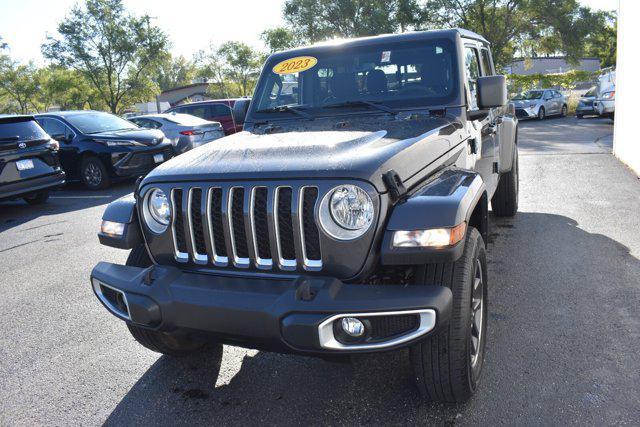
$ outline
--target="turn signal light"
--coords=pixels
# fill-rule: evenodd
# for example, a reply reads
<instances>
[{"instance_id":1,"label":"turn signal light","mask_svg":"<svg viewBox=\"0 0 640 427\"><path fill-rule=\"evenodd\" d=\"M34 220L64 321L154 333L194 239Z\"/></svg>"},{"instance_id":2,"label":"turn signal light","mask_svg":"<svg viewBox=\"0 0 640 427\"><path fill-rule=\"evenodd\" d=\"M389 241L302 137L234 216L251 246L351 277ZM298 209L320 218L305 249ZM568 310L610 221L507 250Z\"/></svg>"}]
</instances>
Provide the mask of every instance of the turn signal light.
<instances>
[{"instance_id":1,"label":"turn signal light","mask_svg":"<svg viewBox=\"0 0 640 427\"><path fill-rule=\"evenodd\" d=\"M421 230L399 231L394 231L393 242L393 246L398 248L405 247L443 247L455 245L464 238L466 230L466 223L462 223L452 228L441 228Z\"/></svg>"}]
</instances>

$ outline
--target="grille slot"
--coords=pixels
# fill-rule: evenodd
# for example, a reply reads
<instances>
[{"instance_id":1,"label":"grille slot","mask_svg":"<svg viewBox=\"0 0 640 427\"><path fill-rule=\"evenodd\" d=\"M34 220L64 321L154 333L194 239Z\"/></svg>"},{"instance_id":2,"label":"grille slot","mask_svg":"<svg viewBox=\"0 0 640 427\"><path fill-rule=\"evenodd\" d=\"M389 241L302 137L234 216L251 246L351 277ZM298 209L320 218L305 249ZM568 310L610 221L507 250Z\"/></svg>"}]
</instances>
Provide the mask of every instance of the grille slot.
<instances>
[{"instance_id":1,"label":"grille slot","mask_svg":"<svg viewBox=\"0 0 640 427\"><path fill-rule=\"evenodd\" d=\"M315 220L315 208L320 195L316 186L303 186L297 187L283 186L271 188L264 186L221 186L176 188L171 190L172 211L174 216L171 229L174 246L175 257L178 261L220 267L232 265L238 268L254 267L267 270L275 268L286 271L294 271L300 268L311 271L322 270L322 261L319 230Z\"/></svg>"},{"instance_id":2,"label":"grille slot","mask_svg":"<svg viewBox=\"0 0 640 427\"><path fill-rule=\"evenodd\" d=\"M306 269L318 269L322 266L321 261L319 236L319 232L315 220L315 206L318 195L318 189L315 187L305 187L301 189L300 206L300 221L302 229L304 261Z\"/></svg>"},{"instance_id":3,"label":"grille slot","mask_svg":"<svg viewBox=\"0 0 640 427\"><path fill-rule=\"evenodd\" d=\"M253 242L256 253L256 263L259 268L271 268L273 264L270 246L268 219L268 191L266 187L255 187L253 191L251 209L251 217L253 238Z\"/></svg>"},{"instance_id":4,"label":"grille slot","mask_svg":"<svg viewBox=\"0 0 640 427\"><path fill-rule=\"evenodd\" d=\"M189 209L188 214L190 235L192 240L192 249L195 262L205 264L207 263L207 250L205 244L201 210L202 196L202 190L199 188L191 188L189 195Z\"/></svg>"},{"instance_id":5,"label":"grille slot","mask_svg":"<svg viewBox=\"0 0 640 427\"><path fill-rule=\"evenodd\" d=\"M228 256L225 243L222 214L222 198L223 196L221 188L210 188L208 208L209 215L209 227L210 231L209 240L212 247L214 262L219 265L226 265L228 262Z\"/></svg>"},{"instance_id":6,"label":"grille slot","mask_svg":"<svg viewBox=\"0 0 640 427\"><path fill-rule=\"evenodd\" d=\"M187 247L184 232L184 228L182 202L183 193L182 189L175 189L170 193L172 194L173 210L173 217L172 230L174 247L176 255L176 259L181 262L186 262L188 259Z\"/></svg>"}]
</instances>

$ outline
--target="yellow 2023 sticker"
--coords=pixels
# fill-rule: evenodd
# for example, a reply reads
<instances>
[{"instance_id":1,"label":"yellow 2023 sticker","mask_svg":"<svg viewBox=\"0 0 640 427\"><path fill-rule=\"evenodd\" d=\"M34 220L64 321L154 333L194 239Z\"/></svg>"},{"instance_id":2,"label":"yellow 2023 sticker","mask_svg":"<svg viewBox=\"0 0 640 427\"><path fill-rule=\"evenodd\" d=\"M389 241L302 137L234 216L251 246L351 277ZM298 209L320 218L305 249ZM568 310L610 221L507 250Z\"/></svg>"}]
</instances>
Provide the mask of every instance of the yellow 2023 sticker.
<instances>
[{"instance_id":1,"label":"yellow 2023 sticker","mask_svg":"<svg viewBox=\"0 0 640 427\"><path fill-rule=\"evenodd\" d=\"M273 67L273 72L280 75L287 74L291 74L301 72L309 69L313 67L317 64L317 60L315 57L307 56L301 56L288 59L280 62Z\"/></svg>"}]
</instances>

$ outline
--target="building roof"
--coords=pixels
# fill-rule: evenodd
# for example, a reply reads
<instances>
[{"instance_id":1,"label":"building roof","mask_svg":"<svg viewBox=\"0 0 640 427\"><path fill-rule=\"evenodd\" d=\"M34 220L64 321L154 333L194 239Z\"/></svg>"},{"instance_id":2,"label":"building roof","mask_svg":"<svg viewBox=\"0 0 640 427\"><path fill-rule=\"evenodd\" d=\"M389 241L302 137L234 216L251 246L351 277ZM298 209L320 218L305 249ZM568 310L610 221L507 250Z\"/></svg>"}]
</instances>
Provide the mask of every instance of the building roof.
<instances>
[{"instance_id":1,"label":"building roof","mask_svg":"<svg viewBox=\"0 0 640 427\"><path fill-rule=\"evenodd\" d=\"M176 87L164 90L161 93L163 94L171 92L190 88L195 87L206 85L207 85L211 84L207 82L202 82L198 83L194 83L186 85Z\"/></svg>"}]
</instances>

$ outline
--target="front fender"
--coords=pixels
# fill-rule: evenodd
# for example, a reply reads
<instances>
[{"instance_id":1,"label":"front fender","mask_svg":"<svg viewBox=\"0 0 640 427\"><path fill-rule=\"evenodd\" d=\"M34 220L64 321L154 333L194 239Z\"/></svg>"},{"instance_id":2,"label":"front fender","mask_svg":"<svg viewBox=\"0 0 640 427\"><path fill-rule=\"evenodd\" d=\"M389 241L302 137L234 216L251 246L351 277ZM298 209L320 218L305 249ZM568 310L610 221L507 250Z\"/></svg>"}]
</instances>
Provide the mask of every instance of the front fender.
<instances>
[{"instance_id":1,"label":"front fender","mask_svg":"<svg viewBox=\"0 0 640 427\"><path fill-rule=\"evenodd\" d=\"M464 248L464 239L455 245L443 248L427 248L423 247L409 248L393 248L392 241L394 232L400 230L423 230L439 228L451 228L463 222L469 223L471 216L486 190L485 185L480 175L471 171L452 169L443 172L417 191L408 199L400 204L396 205L389 219L383 240L381 252L381 261L383 265L406 265L454 261L460 257Z\"/></svg>"},{"instance_id":2,"label":"front fender","mask_svg":"<svg viewBox=\"0 0 640 427\"><path fill-rule=\"evenodd\" d=\"M131 193L112 202L108 205L102 217L103 221L109 221L124 224L124 231L122 236L106 235L101 230L98 234L100 243L104 245L121 249L131 249L143 243L141 235L136 206L135 194Z\"/></svg>"}]
</instances>

